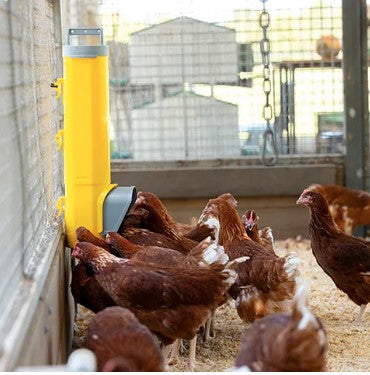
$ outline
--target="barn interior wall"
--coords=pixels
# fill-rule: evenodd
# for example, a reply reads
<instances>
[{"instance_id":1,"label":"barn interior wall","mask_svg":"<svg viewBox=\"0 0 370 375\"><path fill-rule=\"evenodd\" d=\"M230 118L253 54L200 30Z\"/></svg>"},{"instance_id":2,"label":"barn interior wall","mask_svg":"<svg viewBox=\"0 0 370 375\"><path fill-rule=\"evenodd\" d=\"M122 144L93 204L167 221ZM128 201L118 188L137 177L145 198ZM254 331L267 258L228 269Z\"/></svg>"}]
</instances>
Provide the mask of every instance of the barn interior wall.
<instances>
[{"instance_id":1,"label":"barn interior wall","mask_svg":"<svg viewBox=\"0 0 370 375\"><path fill-rule=\"evenodd\" d=\"M64 240L63 229L61 225L53 229L53 236L46 248L46 256L39 260L35 266L35 273L33 278L24 278L15 291L16 295L12 305L8 311L2 312L1 318L5 328L4 336L2 342L2 351L0 355L0 371L14 371L17 367L63 363L66 361L68 353L71 347L74 306L69 290L70 278L70 253L64 249Z\"/></svg>"},{"instance_id":2,"label":"barn interior wall","mask_svg":"<svg viewBox=\"0 0 370 375\"><path fill-rule=\"evenodd\" d=\"M0 188L3 194L0 203L2 218L0 233L2 248L0 260L0 370L12 371L20 364L27 365L36 364L41 365L65 361L67 353L72 322L70 313L71 309L66 299L68 287L68 271L63 244L63 226L61 220L56 218L56 203L63 190L62 153L58 152L54 137L63 125L61 100L57 101L50 83L62 75L60 0L24 0L0 1L0 127L1 131L0 150Z\"/></svg>"},{"instance_id":3,"label":"barn interior wall","mask_svg":"<svg viewBox=\"0 0 370 375\"><path fill-rule=\"evenodd\" d=\"M66 362L71 345L74 310L74 303L69 291L70 277L70 264L71 260L68 252L65 251L63 238L61 238L55 249L55 255L48 273L45 285L39 297L39 302L28 327L26 337L22 344L22 348L16 361L16 367L23 366L34 366L42 364L62 364Z\"/></svg>"},{"instance_id":4,"label":"barn interior wall","mask_svg":"<svg viewBox=\"0 0 370 375\"><path fill-rule=\"evenodd\" d=\"M307 230L309 221L309 212L296 205L297 195L274 197L269 196L261 197L243 197L237 196L238 202L238 211L241 216L247 209L252 209L256 211L260 219L258 224L260 228L267 226L273 228L274 239L285 239L291 237L301 236L308 239L308 234ZM208 199L167 199L163 201L166 206L175 219L180 222L192 223L196 222L202 209L206 206Z\"/></svg>"},{"instance_id":5,"label":"barn interior wall","mask_svg":"<svg viewBox=\"0 0 370 375\"><path fill-rule=\"evenodd\" d=\"M209 198L214 197L225 192L230 192L239 200L238 208L241 215L247 208L256 210L260 218L260 226L270 225L274 230L275 237L279 239L300 235L307 238L308 212L299 208L295 203L303 189L313 183L332 184L338 183L343 185L343 158L333 157L328 157L320 159L306 158L300 158L295 161L300 163L292 164L293 159L281 160L281 165L274 167L265 167L260 165L257 160L252 161L247 159L188 161L179 166L176 162L162 163L137 163L118 161L112 163L112 181L122 186L135 185L138 190L150 191L158 195L163 201L175 219L181 222L192 223L196 221Z\"/></svg>"}]
</instances>

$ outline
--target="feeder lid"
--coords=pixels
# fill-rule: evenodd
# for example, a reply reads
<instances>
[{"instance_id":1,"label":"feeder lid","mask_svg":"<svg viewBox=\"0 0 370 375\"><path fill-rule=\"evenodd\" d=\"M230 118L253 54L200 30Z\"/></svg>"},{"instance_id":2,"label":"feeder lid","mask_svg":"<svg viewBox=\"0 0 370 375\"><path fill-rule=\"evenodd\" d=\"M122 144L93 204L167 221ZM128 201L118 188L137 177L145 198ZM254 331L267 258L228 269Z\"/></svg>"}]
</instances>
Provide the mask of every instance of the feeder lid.
<instances>
[{"instance_id":1,"label":"feeder lid","mask_svg":"<svg viewBox=\"0 0 370 375\"><path fill-rule=\"evenodd\" d=\"M105 235L109 232L117 232L131 206L135 203L137 194L136 189L133 185L129 187L117 187L110 191L106 197L103 206L103 235Z\"/></svg>"},{"instance_id":2,"label":"feeder lid","mask_svg":"<svg viewBox=\"0 0 370 375\"><path fill-rule=\"evenodd\" d=\"M109 56L109 49L108 45L104 45L103 34L103 28L72 28L68 30L68 36L67 45L63 45L63 56L75 58L94 58L98 56ZM71 36L100 36L100 45L71 45Z\"/></svg>"}]
</instances>

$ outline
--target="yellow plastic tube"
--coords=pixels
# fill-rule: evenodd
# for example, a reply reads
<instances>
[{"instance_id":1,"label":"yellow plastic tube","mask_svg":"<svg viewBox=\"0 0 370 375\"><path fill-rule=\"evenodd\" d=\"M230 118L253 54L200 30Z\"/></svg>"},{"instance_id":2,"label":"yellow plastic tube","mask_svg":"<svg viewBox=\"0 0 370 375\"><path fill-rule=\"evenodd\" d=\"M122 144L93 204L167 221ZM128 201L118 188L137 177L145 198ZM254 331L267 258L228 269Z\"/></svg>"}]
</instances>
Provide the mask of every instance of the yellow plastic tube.
<instances>
[{"instance_id":1,"label":"yellow plastic tube","mask_svg":"<svg viewBox=\"0 0 370 375\"><path fill-rule=\"evenodd\" d=\"M110 169L110 153L108 127L109 94L108 79L108 47L102 44L95 46L74 46L70 44L71 35L100 35L103 42L102 29L70 29L69 34L69 44L63 48L64 62L64 78L62 82L62 92L64 107L64 127L62 144L64 153L65 192L64 203L66 234L66 245L72 247L76 241L75 230L80 226L85 226L97 235L103 231L103 203L106 196L117 185L111 184Z\"/></svg>"}]
</instances>

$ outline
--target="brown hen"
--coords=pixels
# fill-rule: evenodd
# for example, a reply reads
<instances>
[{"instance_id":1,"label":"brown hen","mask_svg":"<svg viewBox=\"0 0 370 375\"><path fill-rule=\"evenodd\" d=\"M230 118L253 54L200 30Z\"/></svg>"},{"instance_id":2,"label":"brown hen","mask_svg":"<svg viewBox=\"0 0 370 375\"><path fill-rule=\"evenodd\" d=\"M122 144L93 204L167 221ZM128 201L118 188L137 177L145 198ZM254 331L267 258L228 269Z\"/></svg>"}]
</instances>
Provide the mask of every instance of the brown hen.
<instances>
[{"instance_id":1,"label":"brown hen","mask_svg":"<svg viewBox=\"0 0 370 375\"><path fill-rule=\"evenodd\" d=\"M132 260L150 263L161 264L168 266L178 264L182 261L185 256L178 251L167 248L165 248L154 246L143 246L132 243L122 236L115 232L109 232L106 237L106 242L111 246L119 253L125 256L122 257L128 258Z\"/></svg>"},{"instance_id":2,"label":"brown hen","mask_svg":"<svg viewBox=\"0 0 370 375\"><path fill-rule=\"evenodd\" d=\"M166 339L166 344L179 338L191 340L190 361L190 369L194 370L196 335L199 328L209 317L213 309L220 303L231 284L233 284L237 276L234 270L238 262L246 261L245 257L230 262L222 247L212 244L202 252L200 261L201 267L187 267L183 265L172 267L166 267L118 258L104 250L89 243L76 243L72 255L91 267L98 282L114 301L117 305L128 308L134 313L141 323L145 324L151 331Z\"/></svg>"},{"instance_id":3,"label":"brown hen","mask_svg":"<svg viewBox=\"0 0 370 375\"><path fill-rule=\"evenodd\" d=\"M117 231L123 231L128 228L145 228L146 222L147 219L149 214L145 209L141 208L131 208L125 217L123 222L119 230Z\"/></svg>"},{"instance_id":4,"label":"brown hen","mask_svg":"<svg viewBox=\"0 0 370 375\"><path fill-rule=\"evenodd\" d=\"M115 306L116 304L110 296L104 290L97 281L91 268L85 264L79 263L72 269L71 292L74 298L75 302L83 306L96 313L110 306Z\"/></svg>"},{"instance_id":5,"label":"brown hen","mask_svg":"<svg viewBox=\"0 0 370 375\"><path fill-rule=\"evenodd\" d=\"M172 249L155 246L142 246L134 244L115 232L109 232L106 237L106 242L124 257L132 260L166 266L173 266L178 265L181 263L190 265L198 263L202 252L212 244L211 237L208 237L192 249L190 251L187 255L185 255L178 251Z\"/></svg>"},{"instance_id":6,"label":"brown hen","mask_svg":"<svg viewBox=\"0 0 370 375\"><path fill-rule=\"evenodd\" d=\"M130 228L121 232L122 236L139 245L151 245L155 246L166 247L177 250L185 254L187 254L192 248L196 246L198 242L187 238L181 234L194 228L185 224L176 223L169 214L167 210L160 200L155 195L151 193L138 192L137 199L134 205L134 209L145 209L149 213L146 222L146 229Z\"/></svg>"},{"instance_id":7,"label":"brown hen","mask_svg":"<svg viewBox=\"0 0 370 375\"><path fill-rule=\"evenodd\" d=\"M132 258L133 260L159 264L163 264L168 266L178 264L183 261L185 256L178 251L166 248L159 248L154 246L148 247L136 245L127 240L116 233L111 233L107 235L107 242L95 236L87 228L81 227L76 230L77 238L80 242L88 242L101 247L113 254L121 258ZM73 268L72 272L71 291L76 303L80 304L94 312L100 311L107 307L117 305L100 285L95 278L94 273L88 265L81 262Z\"/></svg>"},{"instance_id":8,"label":"brown hen","mask_svg":"<svg viewBox=\"0 0 370 375\"><path fill-rule=\"evenodd\" d=\"M174 220L169 213L167 209L158 197L154 194L149 192L145 192L139 191L137 195L136 201L134 205L135 209L140 208L147 210L149 214L146 223L146 228L154 232L158 232L157 225L157 217L160 216L162 221L169 227L179 235L182 236L194 229L194 227L188 224L179 223Z\"/></svg>"},{"instance_id":9,"label":"brown hen","mask_svg":"<svg viewBox=\"0 0 370 375\"><path fill-rule=\"evenodd\" d=\"M162 234L150 231L151 230L140 228L127 228L122 231L118 233L128 240L132 243L139 245L146 246L156 246L168 248L176 250L181 252L186 255L197 243L193 241L184 244L181 237L170 238Z\"/></svg>"},{"instance_id":10,"label":"brown hen","mask_svg":"<svg viewBox=\"0 0 370 375\"><path fill-rule=\"evenodd\" d=\"M107 307L116 305L116 304L97 282L94 276L94 274L91 268L85 264L80 263L72 268L71 291L74 298L75 302L87 308L95 313L102 310ZM118 252L110 246L101 238L97 237L85 227L82 226L76 229L76 234L77 240L81 242L89 242L95 245L103 248L112 254L120 256L119 252Z\"/></svg>"},{"instance_id":11,"label":"brown hen","mask_svg":"<svg viewBox=\"0 0 370 375\"><path fill-rule=\"evenodd\" d=\"M91 320L89 324L85 347L89 349L95 353L97 359L98 371L114 372L157 372L164 371L164 363L161 351L157 341L148 328L141 324L131 311L121 307L116 306L107 308L95 315Z\"/></svg>"},{"instance_id":12,"label":"brown hen","mask_svg":"<svg viewBox=\"0 0 370 375\"><path fill-rule=\"evenodd\" d=\"M351 235L356 227L362 225L370 225L370 193L361 190L357 190L338 185L326 185L314 184L308 187L308 190L314 191L322 195L328 202L330 212L335 222L344 233Z\"/></svg>"},{"instance_id":13,"label":"brown hen","mask_svg":"<svg viewBox=\"0 0 370 375\"><path fill-rule=\"evenodd\" d=\"M109 252L122 258L130 258L133 260L167 266L173 266L181 263L192 264L196 264L199 260L200 253L211 244L210 237L197 245L186 258L183 254L175 250L153 246L140 246L133 244L116 233L112 232L107 235L105 246ZM80 263L73 268L72 272L71 291L76 303L80 304L96 313L109 306L117 305L100 285L95 278L94 273L88 265L84 263ZM84 227L80 227L76 232L79 240L85 239L85 242L89 242L97 246L101 244L101 240L95 236Z\"/></svg>"},{"instance_id":14,"label":"brown hen","mask_svg":"<svg viewBox=\"0 0 370 375\"><path fill-rule=\"evenodd\" d=\"M306 206L310 209L311 215L309 230L312 251L319 265L332 279L337 287L348 295L351 300L361 307L360 313L356 321L358 323L370 300L370 243L361 239L353 237L342 232L334 222L329 210L328 203L321 194L305 189L297 201L297 204L301 204Z\"/></svg>"},{"instance_id":15,"label":"brown hen","mask_svg":"<svg viewBox=\"0 0 370 375\"><path fill-rule=\"evenodd\" d=\"M319 319L312 314L306 304L306 298L303 288L299 287L292 314L288 313L275 314L262 318L251 325L246 331L241 341L239 352L235 362L235 366L240 371L250 371L267 372L271 371L278 372L301 372L322 371L326 371L326 362L327 340L325 331L323 326Z\"/></svg>"},{"instance_id":16,"label":"brown hen","mask_svg":"<svg viewBox=\"0 0 370 375\"><path fill-rule=\"evenodd\" d=\"M251 258L237 267L238 278L229 290L229 294L235 299L238 313L241 319L245 321L251 321L274 312L289 311L295 294L297 281L299 260L294 253L289 254L284 257L280 258L249 238L246 233L235 207L226 200L218 198L209 200L199 220L206 224L211 220L218 219L220 224L219 244L223 246L231 260L243 256L247 256Z\"/></svg>"},{"instance_id":17,"label":"brown hen","mask_svg":"<svg viewBox=\"0 0 370 375\"><path fill-rule=\"evenodd\" d=\"M174 233L179 236L198 242L199 242L211 235L209 228L200 223L194 226L177 222L173 219L167 209L158 197L152 193L148 192L140 192L138 194L137 199L134 206L148 211L148 217L146 221L146 228L154 232L161 233L169 237L172 237ZM231 201L235 203L236 201L234 197L231 194L227 193L220 196L223 199Z\"/></svg>"}]
</instances>

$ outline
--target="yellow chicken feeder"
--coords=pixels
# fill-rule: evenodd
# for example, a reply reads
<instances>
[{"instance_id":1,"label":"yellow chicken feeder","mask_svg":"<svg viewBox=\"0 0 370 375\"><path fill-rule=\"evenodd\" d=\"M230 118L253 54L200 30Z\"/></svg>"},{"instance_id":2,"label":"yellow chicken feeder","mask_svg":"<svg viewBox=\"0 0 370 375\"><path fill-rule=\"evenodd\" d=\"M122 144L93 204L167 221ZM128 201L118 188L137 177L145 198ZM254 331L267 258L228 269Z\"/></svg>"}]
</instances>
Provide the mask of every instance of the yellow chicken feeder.
<instances>
[{"instance_id":1,"label":"yellow chicken feeder","mask_svg":"<svg viewBox=\"0 0 370 375\"><path fill-rule=\"evenodd\" d=\"M58 93L57 98L62 93L64 108L64 128L55 137L59 148L63 148L64 158L65 196L60 198L57 205L60 212L64 209L66 230L66 245L72 247L76 240L75 231L77 227L84 226L90 230L96 235L118 230L123 221L126 214L136 198L136 187L120 187L111 183L110 166L110 152L108 128L109 105L108 60L109 51L108 46L103 44L103 30L99 28L77 29L69 29L68 36L68 44L63 46L64 68L64 78L58 80L52 85ZM100 45L71 45L71 36L100 36Z\"/></svg>"}]
</instances>

